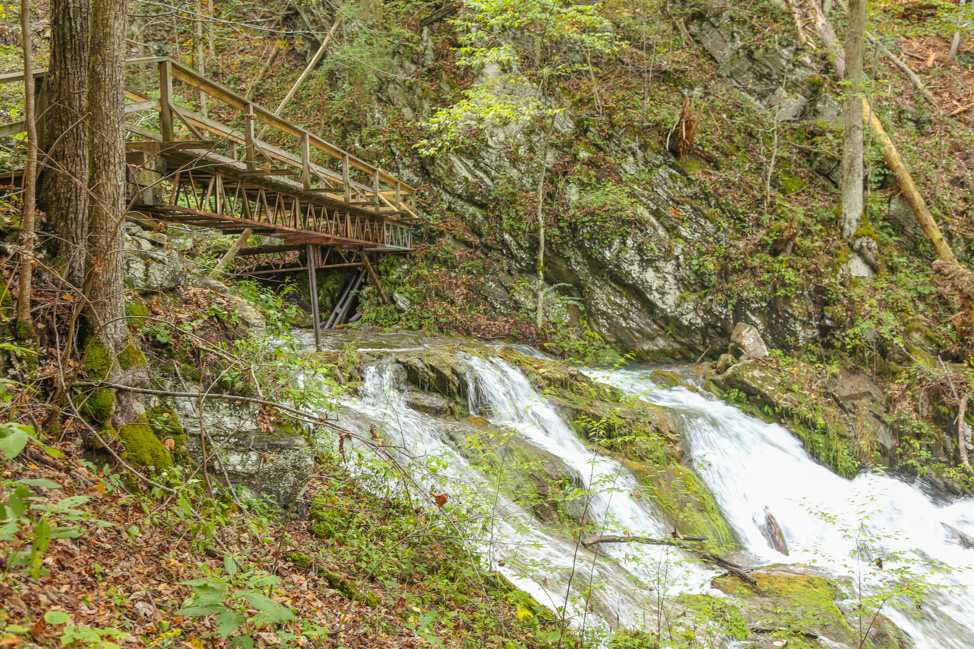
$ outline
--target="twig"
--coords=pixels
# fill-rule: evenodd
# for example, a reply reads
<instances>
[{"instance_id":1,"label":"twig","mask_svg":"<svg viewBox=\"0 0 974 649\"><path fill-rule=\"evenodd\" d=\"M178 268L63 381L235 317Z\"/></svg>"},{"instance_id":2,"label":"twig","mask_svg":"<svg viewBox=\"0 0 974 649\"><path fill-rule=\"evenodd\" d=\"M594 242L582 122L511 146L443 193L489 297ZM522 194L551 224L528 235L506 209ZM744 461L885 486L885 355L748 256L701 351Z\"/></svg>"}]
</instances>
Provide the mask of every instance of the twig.
<instances>
[{"instance_id":1,"label":"twig","mask_svg":"<svg viewBox=\"0 0 974 649\"><path fill-rule=\"evenodd\" d=\"M658 539L647 537L608 535L601 535L581 541L582 546L587 548L593 545L604 543L637 543L655 545L673 546L698 555L705 560L711 562L752 585L757 585L757 581L751 575L746 572L744 567L729 561L717 555L686 545L687 542L699 542L709 540L705 537L685 537L681 539Z\"/></svg>"}]
</instances>

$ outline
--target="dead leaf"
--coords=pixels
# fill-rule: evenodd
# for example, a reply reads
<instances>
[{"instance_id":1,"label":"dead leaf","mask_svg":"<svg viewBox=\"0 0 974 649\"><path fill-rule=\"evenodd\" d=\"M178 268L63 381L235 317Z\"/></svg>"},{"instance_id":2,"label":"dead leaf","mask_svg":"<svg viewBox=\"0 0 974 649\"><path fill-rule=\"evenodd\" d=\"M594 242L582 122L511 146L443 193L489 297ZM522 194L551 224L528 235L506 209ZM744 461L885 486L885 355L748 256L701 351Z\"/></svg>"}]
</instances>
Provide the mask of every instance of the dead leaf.
<instances>
[{"instance_id":1,"label":"dead leaf","mask_svg":"<svg viewBox=\"0 0 974 649\"><path fill-rule=\"evenodd\" d=\"M433 494L435 502L437 506L442 508L447 502L448 498L448 494L445 492L440 493L435 493Z\"/></svg>"}]
</instances>

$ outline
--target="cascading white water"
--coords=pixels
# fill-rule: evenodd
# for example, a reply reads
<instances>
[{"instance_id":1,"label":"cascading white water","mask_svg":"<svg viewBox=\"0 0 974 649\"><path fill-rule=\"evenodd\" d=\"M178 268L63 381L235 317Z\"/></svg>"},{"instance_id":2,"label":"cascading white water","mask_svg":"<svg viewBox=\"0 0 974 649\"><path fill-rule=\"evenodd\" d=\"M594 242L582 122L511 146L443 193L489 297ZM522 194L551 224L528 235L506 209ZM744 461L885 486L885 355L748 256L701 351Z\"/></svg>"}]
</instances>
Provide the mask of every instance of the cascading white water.
<instances>
[{"instance_id":1,"label":"cascading white water","mask_svg":"<svg viewBox=\"0 0 974 649\"><path fill-rule=\"evenodd\" d=\"M711 491L742 544L751 565L810 564L839 578L848 577L850 606L857 597L856 582L864 594L882 593L899 569L945 589L929 590L920 618L886 604L881 611L908 634L918 648L974 648L974 600L966 589L974 585L973 550L964 549L948 526L974 538L974 502L964 501L941 507L916 487L883 475L865 474L851 480L840 478L811 459L794 436L781 427L763 423L709 396L683 387L659 388L637 367L620 370L586 370L589 376L668 409L687 439L696 470ZM359 431L377 425L423 490L446 490L470 519L492 521L480 530L470 523L468 541L517 585L553 610L566 606L573 625L632 626L653 628L658 599L686 592L707 592L714 573L688 561L676 550L639 546L601 546L599 556L582 549L561 530L547 527L495 489L491 478L459 452L450 439L450 422L410 409L397 379L392 361L369 368L358 397L345 400L340 416L346 425ZM581 479L590 496L585 520L598 532L653 536L666 533L665 522L642 500L631 497L638 486L635 476L613 459L593 453L518 369L500 360L460 355L470 379L469 409L559 459ZM421 348L432 341L408 335L373 341L367 347L380 351ZM771 548L761 530L767 511L775 517L790 551L787 556ZM872 563L881 558L885 563L881 570ZM666 579L658 578L662 567L668 572ZM576 595L589 590L584 602Z\"/></svg>"},{"instance_id":2,"label":"cascading white water","mask_svg":"<svg viewBox=\"0 0 974 649\"><path fill-rule=\"evenodd\" d=\"M974 646L974 589L974 550L965 550L945 524L974 536L974 501L968 500L941 507L917 487L884 475L865 473L852 480L843 479L810 458L798 440L783 427L766 424L716 399L684 387L661 389L649 380L646 371L629 369L608 371L587 370L592 378L618 387L645 400L666 407L680 420L700 477L713 492L724 515L757 563L815 564L838 576L861 579L865 593L886 593L897 570L907 571L926 583L935 584L921 610L910 613L888 605L880 611L906 632L919 649L969 649ZM760 530L767 509L776 518L790 551L788 557L771 548ZM882 569L873 563L878 559L884 560ZM859 561L857 549L868 557Z\"/></svg>"},{"instance_id":3,"label":"cascading white water","mask_svg":"<svg viewBox=\"0 0 974 649\"><path fill-rule=\"evenodd\" d=\"M685 559L677 549L647 546L601 547L598 559L559 530L547 528L506 497L497 493L485 475L447 442L447 422L409 408L396 378L391 361L368 368L358 397L345 400L340 416L343 424L360 431L375 423L386 439L398 446L397 456L424 489L449 491L452 501L461 504L469 516L493 520L489 528L468 538L508 579L553 610L567 606L573 625L646 627L660 596L709 590L709 582L716 573ZM471 409L562 460L581 477L590 496L586 519L595 525L594 533L627 531L634 536L660 536L666 528L651 510L631 496L639 486L630 471L614 460L597 455L587 449L552 406L537 393L519 370L501 360L487 361L471 356L460 356L467 365L472 380ZM667 570L667 583L660 584L657 578L660 564ZM575 601L583 591L589 591L586 602Z\"/></svg>"}]
</instances>

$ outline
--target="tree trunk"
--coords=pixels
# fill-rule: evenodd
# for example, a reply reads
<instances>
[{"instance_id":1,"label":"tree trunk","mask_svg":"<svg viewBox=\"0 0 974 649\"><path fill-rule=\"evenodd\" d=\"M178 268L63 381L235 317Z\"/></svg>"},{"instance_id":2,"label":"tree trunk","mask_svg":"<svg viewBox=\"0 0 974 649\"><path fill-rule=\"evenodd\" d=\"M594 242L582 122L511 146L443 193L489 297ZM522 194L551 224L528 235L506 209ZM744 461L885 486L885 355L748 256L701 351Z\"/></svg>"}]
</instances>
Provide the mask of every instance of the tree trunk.
<instances>
[{"instance_id":1,"label":"tree trunk","mask_svg":"<svg viewBox=\"0 0 974 649\"><path fill-rule=\"evenodd\" d=\"M126 173L124 131L124 93L127 11L127 0L97 0L93 4L91 51L88 101L91 114L91 190L92 202L89 225L89 252L85 284L86 309L85 314L86 337L90 350L94 344L110 359L116 359L130 343L124 310L124 290L122 264L123 227L126 210ZM111 374L118 378L118 364L127 365L121 358L113 367Z\"/></svg>"},{"instance_id":2,"label":"tree trunk","mask_svg":"<svg viewBox=\"0 0 974 649\"><path fill-rule=\"evenodd\" d=\"M239 236L214 267L211 276L218 277L223 271L224 267L230 264L236 256L240 249L245 245L247 241L253 233L252 228L246 228Z\"/></svg>"},{"instance_id":3,"label":"tree trunk","mask_svg":"<svg viewBox=\"0 0 974 649\"><path fill-rule=\"evenodd\" d=\"M311 60L290 89L286 96L280 103L274 113L276 115L282 115L283 111L297 93L301 86L318 64L327 49L330 42L341 22L341 16L334 23ZM261 140L266 134L270 127L266 124L260 131L256 137Z\"/></svg>"},{"instance_id":4,"label":"tree trunk","mask_svg":"<svg viewBox=\"0 0 974 649\"><path fill-rule=\"evenodd\" d=\"M961 33L958 29L954 34L951 47L945 62L949 66L954 59L958 51L961 40ZM965 0L960 0L960 11L963 12L966 3Z\"/></svg>"},{"instance_id":5,"label":"tree trunk","mask_svg":"<svg viewBox=\"0 0 974 649\"><path fill-rule=\"evenodd\" d=\"M201 0L197 6L198 15L195 25L196 30L195 41L195 64L198 74L205 75L204 50L204 29L203 16L205 9L204 4ZM199 92L200 114L204 117L208 117L208 104L205 91L201 90Z\"/></svg>"},{"instance_id":6,"label":"tree trunk","mask_svg":"<svg viewBox=\"0 0 974 649\"><path fill-rule=\"evenodd\" d=\"M849 23L847 27L845 54L845 78L847 83L843 105L843 155L841 167L841 192L840 223L843 238L850 239L858 229L863 212L863 138L862 105L863 61L866 12L866 0L851 0L849 10Z\"/></svg>"},{"instance_id":7,"label":"tree trunk","mask_svg":"<svg viewBox=\"0 0 974 649\"><path fill-rule=\"evenodd\" d=\"M47 79L51 105L43 118L49 146L47 167L42 178L42 207L47 212L53 250L62 260L65 278L79 289L82 285L85 267L85 248L88 229L88 200L87 186L89 169L87 107L87 97L90 21L90 3L86 0L50 0L51 38L49 71Z\"/></svg>"},{"instance_id":8,"label":"tree trunk","mask_svg":"<svg viewBox=\"0 0 974 649\"><path fill-rule=\"evenodd\" d=\"M537 189L537 207L536 214L538 226L539 245L537 259L537 297L536 326L539 330L543 327L544 315L544 281L545 239L546 230L543 210L544 200L544 189L547 170L547 156L552 117L545 131L541 155L542 156Z\"/></svg>"},{"instance_id":9,"label":"tree trunk","mask_svg":"<svg viewBox=\"0 0 974 649\"><path fill-rule=\"evenodd\" d=\"M21 228L21 256L16 330L18 338L22 340L33 338L34 330L31 312L31 297L32 275L34 259L35 229L34 225L38 147L35 107L35 88L29 0L21 0L21 22L25 94L24 107L24 115L27 133L27 155L23 179L23 206Z\"/></svg>"}]
</instances>

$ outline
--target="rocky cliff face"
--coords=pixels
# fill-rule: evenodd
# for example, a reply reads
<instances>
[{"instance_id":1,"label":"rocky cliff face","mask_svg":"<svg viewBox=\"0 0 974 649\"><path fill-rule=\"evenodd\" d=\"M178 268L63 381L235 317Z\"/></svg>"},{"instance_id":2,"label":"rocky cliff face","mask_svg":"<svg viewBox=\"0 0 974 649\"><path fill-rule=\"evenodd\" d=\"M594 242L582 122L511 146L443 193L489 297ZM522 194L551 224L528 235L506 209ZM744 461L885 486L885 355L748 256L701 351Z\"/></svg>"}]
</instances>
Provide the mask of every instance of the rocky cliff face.
<instances>
[{"instance_id":1,"label":"rocky cliff face","mask_svg":"<svg viewBox=\"0 0 974 649\"><path fill-rule=\"evenodd\" d=\"M734 322L745 321L755 325L775 348L795 349L820 340L821 316L811 287L713 301L708 294L716 279L714 265L702 258L702 250L729 249L741 234L734 223L755 219L716 196L697 171L721 164L692 154L682 162L665 150L665 131L628 124L602 124L568 104L553 124L560 144L549 154L548 165L559 169L547 200L567 216L552 223L544 275L547 285L578 308L568 309L575 323L583 320L613 348L650 360L688 359L727 346ZM537 241L531 215L516 205L529 202L541 154L539 140L523 129L489 126L478 136L479 146L420 160L410 149L394 150L394 158L404 162L398 172L424 188L432 212L453 220L447 232L430 230L431 241L447 239L450 254L473 253L491 260L476 281L487 310L494 313L531 312L533 299L524 286L535 273ZM781 121L833 122L837 115L837 102L823 89L821 57L799 52L796 41L750 46L754 29L725 9L708 8L688 13L687 29L700 51L710 55L726 92ZM376 96L383 115L400 115L411 122L427 119L436 107L427 86L457 83L435 69L433 28L424 28L425 54L416 61L402 61L404 73L418 73L423 83L388 80ZM827 185L834 176L835 159L809 158L808 162ZM396 304L402 313L416 306L400 294ZM675 83L654 88L654 92L679 93ZM709 88L682 89L689 95L707 93ZM774 183L801 182L786 174Z\"/></svg>"}]
</instances>

